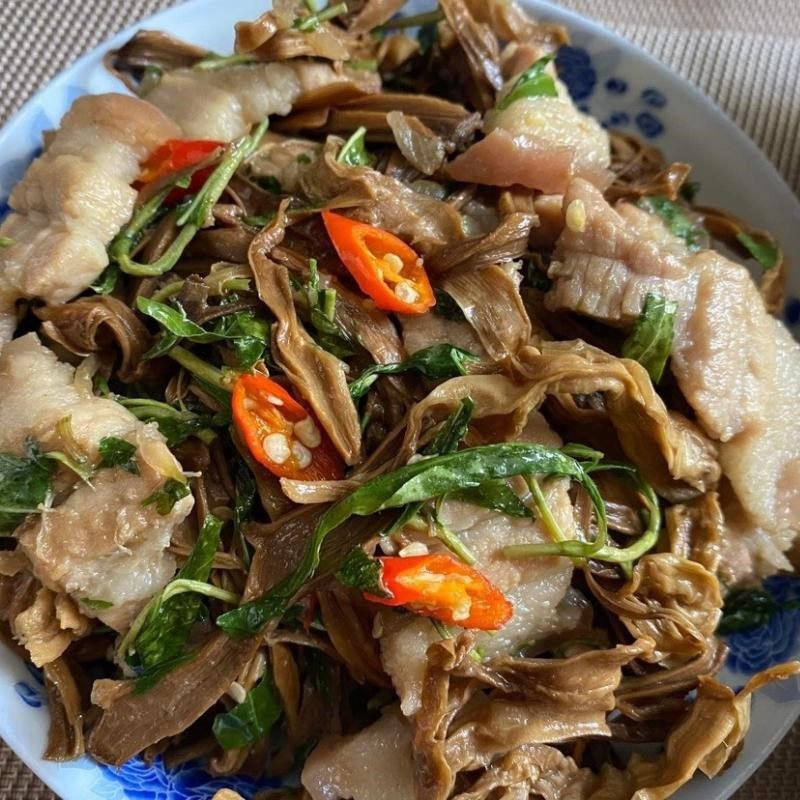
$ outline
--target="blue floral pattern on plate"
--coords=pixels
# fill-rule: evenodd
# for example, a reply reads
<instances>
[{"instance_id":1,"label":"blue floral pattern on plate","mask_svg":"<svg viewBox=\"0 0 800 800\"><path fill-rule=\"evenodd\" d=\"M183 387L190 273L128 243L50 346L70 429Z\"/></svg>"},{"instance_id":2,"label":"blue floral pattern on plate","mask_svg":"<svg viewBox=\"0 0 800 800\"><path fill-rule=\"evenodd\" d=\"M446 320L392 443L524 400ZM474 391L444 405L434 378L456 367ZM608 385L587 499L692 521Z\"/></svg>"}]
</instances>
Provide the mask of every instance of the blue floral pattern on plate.
<instances>
[{"instance_id":1,"label":"blue floral pattern on plate","mask_svg":"<svg viewBox=\"0 0 800 800\"><path fill-rule=\"evenodd\" d=\"M764 583L764 589L768 591L781 606L787 606L773 615L767 624L751 630L733 633L725 638L730 649L726 666L729 670L749 675L791 658L800 637L800 578L779 575L768 578Z\"/></svg>"}]
</instances>

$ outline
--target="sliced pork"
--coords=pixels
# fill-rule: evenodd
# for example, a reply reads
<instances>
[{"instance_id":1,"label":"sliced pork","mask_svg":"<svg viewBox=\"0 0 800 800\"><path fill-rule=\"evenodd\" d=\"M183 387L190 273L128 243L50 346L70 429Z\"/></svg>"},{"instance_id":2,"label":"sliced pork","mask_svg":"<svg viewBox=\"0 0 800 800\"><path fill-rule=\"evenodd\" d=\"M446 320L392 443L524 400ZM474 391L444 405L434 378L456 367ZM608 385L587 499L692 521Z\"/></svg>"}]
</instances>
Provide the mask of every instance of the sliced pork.
<instances>
[{"instance_id":1,"label":"sliced pork","mask_svg":"<svg viewBox=\"0 0 800 800\"><path fill-rule=\"evenodd\" d=\"M89 380L76 379L74 368L61 362L32 333L10 342L0 354L0 417L5 422L0 431L0 451L21 454L26 438L31 438L45 451L65 449L65 434L92 464L98 462L98 445L104 437L114 436L136 445L136 475L119 467L98 469L88 483L82 483L61 502L25 522L16 533L39 581L54 591L67 593L79 601L100 601L112 604L107 610L92 610L98 603L82 604L82 610L119 629L124 629L143 602L173 578L176 562L167 550L173 529L186 518L194 505L191 495L178 501L167 515L160 515L154 505L141 505L170 478L181 478L181 468L155 425L142 423L115 401L93 396Z\"/></svg>"},{"instance_id":2,"label":"sliced pork","mask_svg":"<svg viewBox=\"0 0 800 800\"><path fill-rule=\"evenodd\" d=\"M377 722L349 737L329 737L321 742L306 761L301 777L302 785L314 800L415 800L411 726L395 708L386 712Z\"/></svg>"},{"instance_id":3,"label":"sliced pork","mask_svg":"<svg viewBox=\"0 0 800 800\"><path fill-rule=\"evenodd\" d=\"M572 564L567 558L543 558L510 560L502 554L503 548L517 544L551 541L541 524L530 519L517 518L460 501L446 500L441 507L441 519L476 557L475 568L501 590L514 606L512 619L500 631L477 634L476 645L487 658L516 651L524 645L534 643L553 633L574 627L580 610L566 598L572 575ZM427 618L383 614L386 620L381 638L381 654L384 668L391 678L400 698L403 713L411 717L420 710L422 684L427 663L426 650L440 636ZM569 492L569 480L559 478L545 483L543 489L549 508L566 537L575 538L576 528ZM538 412L533 412L520 439L557 447L562 443Z\"/></svg>"},{"instance_id":4,"label":"sliced pork","mask_svg":"<svg viewBox=\"0 0 800 800\"><path fill-rule=\"evenodd\" d=\"M520 98L505 109L489 111L484 121L485 137L448 165L448 173L454 180L497 186L510 186L518 184L547 193L563 193L572 177L582 177L600 186L608 184L610 153L608 135L595 119L579 111L570 98L566 88L557 81L558 97L537 96Z\"/></svg>"},{"instance_id":5,"label":"sliced pork","mask_svg":"<svg viewBox=\"0 0 800 800\"><path fill-rule=\"evenodd\" d=\"M800 347L781 323L768 314L747 269L712 251L691 252L685 243L667 230L661 219L623 201L613 209L588 181L575 180L564 197L566 224L549 273L555 284L546 301L551 309L568 309L613 324L630 325L640 313L648 292L678 302L671 367L682 391L707 433L720 442L720 462L749 521L744 527L753 531L748 547L756 573L764 574L789 565L779 552L787 549L800 525L800 419L796 399L800 390ZM768 531L775 547L763 548L763 530Z\"/></svg>"},{"instance_id":6,"label":"sliced pork","mask_svg":"<svg viewBox=\"0 0 800 800\"><path fill-rule=\"evenodd\" d=\"M210 70L177 69L166 73L146 97L179 125L186 137L230 141L246 134L253 125L274 114L283 116L288 114L296 100L302 95L332 84L348 82L349 78L328 63L297 59L288 61L261 63ZM379 89L379 79L376 74L373 90Z\"/></svg>"},{"instance_id":7,"label":"sliced pork","mask_svg":"<svg viewBox=\"0 0 800 800\"><path fill-rule=\"evenodd\" d=\"M11 213L0 227L0 236L11 239L12 245L0 249L0 345L11 338L16 327L15 302L22 298L40 298L51 304L65 303L87 288L109 263L105 247L131 216L137 194L131 186L139 173L140 163L163 141L180 135L179 129L158 110L145 101L118 94L80 97L68 113L43 155L35 160L10 197Z\"/></svg>"}]
</instances>

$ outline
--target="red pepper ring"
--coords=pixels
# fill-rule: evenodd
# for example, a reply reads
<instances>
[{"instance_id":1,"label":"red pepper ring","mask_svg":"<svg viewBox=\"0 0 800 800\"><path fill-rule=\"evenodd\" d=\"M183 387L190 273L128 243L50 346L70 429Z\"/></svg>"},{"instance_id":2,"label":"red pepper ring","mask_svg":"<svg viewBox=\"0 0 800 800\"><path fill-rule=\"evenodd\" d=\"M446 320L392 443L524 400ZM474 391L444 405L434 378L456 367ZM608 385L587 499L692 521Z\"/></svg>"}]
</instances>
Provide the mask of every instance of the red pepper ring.
<instances>
[{"instance_id":1,"label":"red pepper ring","mask_svg":"<svg viewBox=\"0 0 800 800\"><path fill-rule=\"evenodd\" d=\"M422 315L436 304L435 297L420 257L413 249L400 239L387 231L348 218L324 209L322 216L328 234L342 262L354 278L361 290L373 300L379 309L408 315Z\"/></svg>"},{"instance_id":2,"label":"red pepper ring","mask_svg":"<svg viewBox=\"0 0 800 800\"><path fill-rule=\"evenodd\" d=\"M263 375L255 374L243 374L237 379L232 396L233 420L237 430L255 459L276 476L309 481L326 480L340 480L344 475L344 464L331 441L312 414L279 384Z\"/></svg>"},{"instance_id":3,"label":"red pepper ring","mask_svg":"<svg viewBox=\"0 0 800 800\"><path fill-rule=\"evenodd\" d=\"M478 571L447 554L439 553L427 555L402 557L379 557L382 584L392 596L387 598L365 593L365 598L376 603L389 606L406 606L413 612L434 618L442 622L471 629L496 630L503 627L513 616L513 606L497 587Z\"/></svg>"},{"instance_id":4,"label":"red pepper ring","mask_svg":"<svg viewBox=\"0 0 800 800\"><path fill-rule=\"evenodd\" d=\"M156 149L142 165L142 171L134 185L137 190L146 185L162 179L172 174L188 168L203 161L225 146L224 142L209 140L188 140L174 139L167 141ZM179 201L189 194L195 194L204 184L213 171L213 167L206 167L193 174L188 188L175 188L165 199L165 203L173 203Z\"/></svg>"}]
</instances>

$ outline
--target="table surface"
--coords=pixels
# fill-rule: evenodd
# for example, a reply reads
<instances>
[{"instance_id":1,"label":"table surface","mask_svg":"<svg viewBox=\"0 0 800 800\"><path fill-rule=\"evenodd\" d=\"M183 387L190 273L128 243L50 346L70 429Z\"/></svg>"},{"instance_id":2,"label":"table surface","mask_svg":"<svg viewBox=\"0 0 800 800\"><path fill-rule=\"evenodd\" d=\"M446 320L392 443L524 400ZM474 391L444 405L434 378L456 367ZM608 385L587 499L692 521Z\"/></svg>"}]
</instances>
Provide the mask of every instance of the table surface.
<instances>
[{"instance_id":1,"label":"table surface","mask_svg":"<svg viewBox=\"0 0 800 800\"><path fill-rule=\"evenodd\" d=\"M561 5L592 17L645 48L714 99L762 148L795 192L800 191L800 46L800 2L789 0L672 0L657 3L638 0L562 0ZM0 0L0 125L42 85L80 55L115 32L160 9L177 4L176 0ZM800 722L765 763L734 796L734 800L796 800L800 794L796 781L800 770ZM0 742L0 800L57 800L53 794Z\"/></svg>"}]
</instances>

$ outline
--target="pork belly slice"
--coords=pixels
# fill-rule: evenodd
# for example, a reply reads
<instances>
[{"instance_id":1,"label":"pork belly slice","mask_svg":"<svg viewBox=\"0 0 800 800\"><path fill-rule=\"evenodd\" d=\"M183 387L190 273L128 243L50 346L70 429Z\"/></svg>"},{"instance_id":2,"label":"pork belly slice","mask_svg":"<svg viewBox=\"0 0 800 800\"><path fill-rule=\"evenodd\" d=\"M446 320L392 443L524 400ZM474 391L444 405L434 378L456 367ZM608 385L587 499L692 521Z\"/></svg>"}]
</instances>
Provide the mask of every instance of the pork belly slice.
<instances>
[{"instance_id":1,"label":"pork belly slice","mask_svg":"<svg viewBox=\"0 0 800 800\"><path fill-rule=\"evenodd\" d=\"M714 251L691 252L683 241L668 231L661 219L623 201L612 208L597 189L587 181L573 180L565 196L563 208L581 211L572 217L586 222L564 227L549 274L555 283L546 300L552 310L568 309L611 324L630 326L639 315L648 292L678 302L670 367L681 389L708 435L720 442L720 462L747 519L746 525L737 509L735 530L745 539L755 574L763 575L789 566L782 552L789 547L800 525L800 415L796 401L800 390L800 347L782 323L767 313L756 286L746 269ZM771 547L764 547L764 531L768 532Z\"/></svg>"},{"instance_id":2,"label":"pork belly slice","mask_svg":"<svg viewBox=\"0 0 800 800\"><path fill-rule=\"evenodd\" d=\"M448 165L448 172L454 180L497 186L510 186L518 184L550 194L562 194L573 177L584 178L602 187L609 182L610 149L608 134L595 119L579 111L562 85L557 81L559 95L555 97L525 97L517 100L504 110L488 112L484 121L485 136Z\"/></svg>"},{"instance_id":3,"label":"pork belly slice","mask_svg":"<svg viewBox=\"0 0 800 800\"><path fill-rule=\"evenodd\" d=\"M123 631L142 604L173 577L177 562L167 550L174 528L186 518L194 505L191 495L178 501L168 514L160 515L154 505L141 505L171 477L181 476L181 469L155 425L142 423L116 401L93 396L90 380L81 378L70 365L58 361L54 353L42 345L34 333L9 342L0 355L0 452L22 453L26 438L30 437L45 451L64 449L64 442L56 426L67 417L73 441L94 464L99 460L98 447L103 437L114 436L136 445L137 475L118 467L99 469L88 483L78 483L75 489L51 508L28 518L17 531L19 543L31 562L35 576L51 591L68 594L77 601L97 600L113 604L104 611L82 604L81 611ZM69 482L56 486L68 492Z\"/></svg>"},{"instance_id":4,"label":"pork belly slice","mask_svg":"<svg viewBox=\"0 0 800 800\"><path fill-rule=\"evenodd\" d=\"M13 240L11 245L0 249L0 345L10 339L16 326L15 302L23 298L40 298L51 304L65 303L89 287L108 264L107 245L132 214L137 194L131 186L139 173L140 163L165 140L180 136L180 129L155 107L143 100L118 94L79 97L65 117L42 156L35 160L12 193L9 201L12 212L0 226L0 235Z\"/></svg>"}]
</instances>

